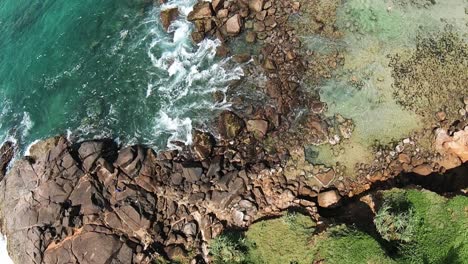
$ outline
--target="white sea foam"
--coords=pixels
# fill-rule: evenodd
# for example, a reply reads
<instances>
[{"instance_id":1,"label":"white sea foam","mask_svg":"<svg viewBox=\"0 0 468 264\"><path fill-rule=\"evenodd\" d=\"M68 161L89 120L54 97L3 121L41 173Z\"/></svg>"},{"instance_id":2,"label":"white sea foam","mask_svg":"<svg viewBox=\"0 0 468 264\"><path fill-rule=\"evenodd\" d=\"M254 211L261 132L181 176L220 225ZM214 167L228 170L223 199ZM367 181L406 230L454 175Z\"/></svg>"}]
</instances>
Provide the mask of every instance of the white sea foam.
<instances>
[{"instance_id":1,"label":"white sea foam","mask_svg":"<svg viewBox=\"0 0 468 264\"><path fill-rule=\"evenodd\" d=\"M5 264L14 264L10 257L9 256L7 249L7 242L6 237L1 234L0 235L0 263Z\"/></svg>"},{"instance_id":2,"label":"white sea foam","mask_svg":"<svg viewBox=\"0 0 468 264\"><path fill-rule=\"evenodd\" d=\"M33 126L34 125L28 112L23 112L23 117L21 122L18 128L21 132L21 138L24 139L28 136L30 130Z\"/></svg>"},{"instance_id":3,"label":"white sea foam","mask_svg":"<svg viewBox=\"0 0 468 264\"><path fill-rule=\"evenodd\" d=\"M26 147L25 151L24 156L28 156L32 155L30 154L30 150L32 147L33 146L39 142L41 141L38 139L37 139L35 140Z\"/></svg>"},{"instance_id":4,"label":"white sea foam","mask_svg":"<svg viewBox=\"0 0 468 264\"><path fill-rule=\"evenodd\" d=\"M162 5L159 10L156 6L153 19L158 19L160 11L168 8L179 7L180 18L172 23L168 30L169 34L163 31L161 27L153 28L150 33L152 40L147 52L149 58L159 78L156 78L147 85L146 98L157 95L161 100L161 108L155 119L154 130L156 136L170 133L167 145L170 149L177 146L172 141L180 141L186 144L191 144L193 120L189 116L194 118L194 111L197 111L196 118L198 122L207 120L211 111L229 107L228 102L213 103L211 95L214 91L226 92L228 86L231 81L239 79L244 75L240 66L233 67L230 59L216 60L216 48L221 44L219 40L206 39L197 45L193 45L191 39L191 33L193 26L186 18L196 1L188 1L174 0Z\"/></svg>"}]
</instances>

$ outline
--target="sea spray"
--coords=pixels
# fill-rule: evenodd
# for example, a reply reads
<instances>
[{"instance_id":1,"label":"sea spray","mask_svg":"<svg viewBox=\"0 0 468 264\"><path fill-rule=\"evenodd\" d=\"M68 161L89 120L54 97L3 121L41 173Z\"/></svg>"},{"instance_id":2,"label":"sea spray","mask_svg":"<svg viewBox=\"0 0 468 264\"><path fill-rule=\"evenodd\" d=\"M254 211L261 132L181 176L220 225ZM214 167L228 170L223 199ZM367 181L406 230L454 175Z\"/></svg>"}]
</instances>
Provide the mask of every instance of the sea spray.
<instances>
[{"instance_id":1,"label":"sea spray","mask_svg":"<svg viewBox=\"0 0 468 264\"><path fill-rule=\"evenodd\" d=\"M48 8L32 8L13 0L4 0L0 12L0 34L6 38L0 39L2 50L0 65L0 98L2 102L0 120L0 139L4 140L9 136L15 137L22 152L35 140L62 134L74 142L105 137L117 138L124 145L140 143L159 149L177 146L171 142L178 141L190 143L192 127L208 124L218 110L230 107L226 99L215 103L213 92L225 92L231 81L242 78L243 70L230 59L223 59L215 57L216 47L221 44L215 40L205 40L195 46L189 38L194 26L185 19L197 1L170 1L162 5L149 4L145 1L104 0L97 3L93 0L85 0L78 2L45 0L41 6ZM160 23L160 10L170 7L178 7L180 15L165 32ZM28 16L21 15L26 9Z\"/></svg>"}]
</instances>

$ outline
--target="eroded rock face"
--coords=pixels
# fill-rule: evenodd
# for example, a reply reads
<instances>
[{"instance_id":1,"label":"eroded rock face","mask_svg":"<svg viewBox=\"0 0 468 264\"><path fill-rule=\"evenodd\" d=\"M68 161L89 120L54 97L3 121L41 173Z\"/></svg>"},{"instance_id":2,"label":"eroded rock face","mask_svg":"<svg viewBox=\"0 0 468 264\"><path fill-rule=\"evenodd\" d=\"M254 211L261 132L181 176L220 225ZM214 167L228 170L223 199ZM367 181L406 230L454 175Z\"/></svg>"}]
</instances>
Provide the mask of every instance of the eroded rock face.
<instances>
[{"instance_id":1,"label":"eroded rock face","mask_svg":"<svg viewBox=\"0 0 468 264\"><path fill-rule=\"evenodd\" d=\"M162 152L157 155L154 151L137 145L120 149L110 140L89 141L73 145L64 138L58 137L37 143L32 149L31 157L18 160L8 174L0 183L0 216L3 234L7 236L10 255L16 263L151 263L159 258L185 257L188 251L196 253L198 259L208 260L206 243L228 226L246 227L259 218L278 214L292 206L301 206L313 214L316 210L314 202L299 199L299 189L304 196L304 190L309 189L306 182L299 179L285 179L281 167L266 168L260 164L245 168L233 165L228 158L212 153L202 162L187 158L174 152Z\"/></svg>"},{"instance_id":2,"label":"eroded rock face","mask_svg":"<svg viewBox=\"0 0 468 264\"><path fill-rule=\"evenodd\" d=\"M14 144L13 142L7 141L0 148L0 181L4 177L7 168L14 155Z\"/></svg>"}]
</instances>

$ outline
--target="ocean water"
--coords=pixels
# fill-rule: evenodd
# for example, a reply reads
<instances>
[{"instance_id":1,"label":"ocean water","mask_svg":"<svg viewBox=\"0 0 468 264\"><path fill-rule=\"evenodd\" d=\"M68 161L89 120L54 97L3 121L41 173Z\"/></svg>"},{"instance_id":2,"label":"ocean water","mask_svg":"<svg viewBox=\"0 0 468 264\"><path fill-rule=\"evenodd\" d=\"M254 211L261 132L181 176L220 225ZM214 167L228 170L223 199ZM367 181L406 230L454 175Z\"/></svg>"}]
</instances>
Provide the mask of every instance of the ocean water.
<instances>
[{"instance_id":1,"label":"ocean water","mask_svg":"<svg viewBox=\"0 0 468 264\"><path fill-rule=\"evenodd\" d=\"M225 91L232 80L239 79L243 74L241 68L228 59L215 58L216 41L207 40L195 46L189 38L193 25L185 20L196 0L173 0L161 6L147 0L70 0L66 1L52 0L35 1L15 0L1 0L0 5L0 142L8 139L16 141L23 151L35 140L59 134L67 135L74 140L108 137L112 137L124 144L142 143L157 148L173 147L172 140L190 143L192 126L204 126L213 116L213 111L230 106L227 102L215 103L212 95L214 91ZM178 5L180 14L179 19L172 24L168 33L164 31L159 20L160 10Z\"/></svg>"}]
</instances>

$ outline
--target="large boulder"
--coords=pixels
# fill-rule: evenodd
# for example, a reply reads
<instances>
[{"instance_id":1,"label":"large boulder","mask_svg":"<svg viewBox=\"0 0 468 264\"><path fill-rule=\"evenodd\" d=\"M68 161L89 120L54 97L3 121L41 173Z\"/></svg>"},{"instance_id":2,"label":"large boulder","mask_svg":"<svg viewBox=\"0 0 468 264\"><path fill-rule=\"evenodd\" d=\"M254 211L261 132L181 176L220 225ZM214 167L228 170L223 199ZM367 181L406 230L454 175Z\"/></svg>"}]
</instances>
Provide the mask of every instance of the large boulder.
<instances>
[{"instance_id":1,"label":"large boulder","mask_svg":"<svg viewBox=\"0 0 468 264\"><path fill-rule=\"evenodd\" d=\"M198 2L194 7L192 11L189 13L187 18L189 21L193 21L201 19L211 18L214 14L210 3L202 1L203 2Z\"/></svg>"},{"instance_id":2,"label":"large boulder","mask_svg":"<svg viewBox=\"0 0 468 264\"><path fill-rule=\"evenodd\" d=\"M325 208L332 207L337 205L341 199L341 197L338 191L336 190L330 190L328 191L322 192L318 194L318 205Z\"/></svg>"},{"instance_id":3,"label":"large boulder","mask_svg":"<svg viewBox=\"0 0 468 264\"><path fill-rule=\"evenodd\" d=\"M176 20L179 14L178 8L176 6L175 8L171 8L167 9L161 11L160 16L161 21L163 28L167 31L171 23L175 20Z\"/></svg>"}]
</instances>

